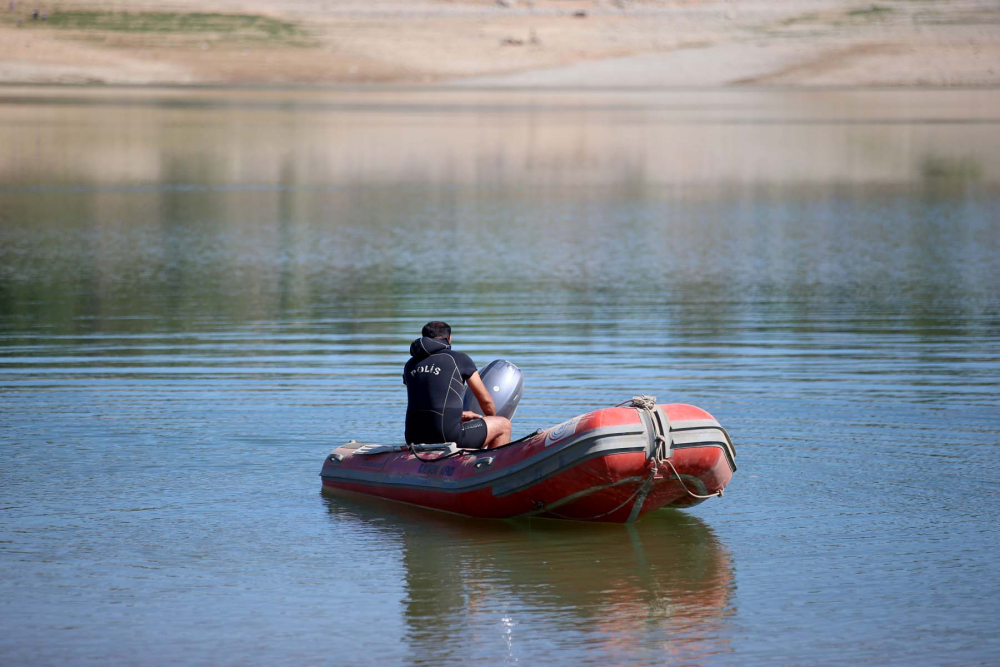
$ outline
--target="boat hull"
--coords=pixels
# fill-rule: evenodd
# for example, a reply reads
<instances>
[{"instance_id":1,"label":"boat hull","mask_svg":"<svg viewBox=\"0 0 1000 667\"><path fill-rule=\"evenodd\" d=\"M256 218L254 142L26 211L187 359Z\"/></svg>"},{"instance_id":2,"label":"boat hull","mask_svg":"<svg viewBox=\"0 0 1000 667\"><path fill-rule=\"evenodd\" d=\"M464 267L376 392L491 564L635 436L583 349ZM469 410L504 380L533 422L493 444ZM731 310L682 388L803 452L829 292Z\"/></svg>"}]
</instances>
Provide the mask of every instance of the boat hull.
<instances>
[{"instance_id":1,"label":"boat hull","mask_svg":"<svg viewBox=\"0 0 1000 667\"><path fill-rule=\"evenodd\" d=\"M434 453L393 452L366 456L356 453L361 444L351 442L328 455L321 472L324 492L353 492L471 517L497 519L525 516L604 522L631 522L660 507L690 507L724 490L735 470L735 450L721 426L706 412L693 406L669 403L648 411L634 408L609 408L582 415L508 446L490 450L465 450L446 458ZM657 414L668 426L662 429L669 446L657 448Z\"/></svg>"}]
</instances>

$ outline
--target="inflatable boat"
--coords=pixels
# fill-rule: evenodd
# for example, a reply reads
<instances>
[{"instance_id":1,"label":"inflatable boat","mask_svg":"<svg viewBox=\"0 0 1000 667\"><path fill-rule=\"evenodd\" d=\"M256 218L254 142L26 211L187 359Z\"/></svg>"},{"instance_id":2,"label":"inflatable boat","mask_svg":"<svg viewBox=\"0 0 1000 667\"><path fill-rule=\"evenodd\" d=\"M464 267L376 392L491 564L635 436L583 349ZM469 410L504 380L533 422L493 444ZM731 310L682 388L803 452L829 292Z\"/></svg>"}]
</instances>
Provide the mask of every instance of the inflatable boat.
<instances>
[{"instance_id":1,"label":"inflatable boat","mask_svg":"<svg viewBox=\"0 0 1000 667\"><path fill-rule=\"evenodd\" d=\"M726 431L707 411L687 404L657 404L651 396L636 396L625 405L595 410L496 448L481 450L460 449L453 443L362 444L352 441L335 449L326 457L321 473L324 492L353 492L470 517L496 519L535 517L604 522L630 523L662 507L687 508L722 494L736 469L734 445ZM479 371L485 383L497 396L498 413L512 417L524 382L514 364L498 360Z\"/></svg>"}]
</instances>

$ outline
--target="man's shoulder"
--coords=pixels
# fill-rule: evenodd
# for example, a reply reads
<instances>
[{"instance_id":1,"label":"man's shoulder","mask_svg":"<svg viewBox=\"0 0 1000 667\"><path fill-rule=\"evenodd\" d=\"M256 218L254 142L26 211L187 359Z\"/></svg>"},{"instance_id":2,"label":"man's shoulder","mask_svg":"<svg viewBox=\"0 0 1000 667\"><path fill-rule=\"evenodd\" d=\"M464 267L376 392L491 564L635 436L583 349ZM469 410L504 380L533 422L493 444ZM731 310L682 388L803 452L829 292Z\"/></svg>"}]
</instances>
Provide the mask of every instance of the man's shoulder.
<instances>
[{"instance_id":1,"label":"man's shoulder","mask_svg":"<svg viewBox=\"0 0 1000 667\"><path fill-rule=\"evenodd\" d=\"M457 366L464 379L470 377L476 373L477 369L475 363L469 355L465 353L453 350L448 351L452 356Z\"/></svg>"},{"instance_id":2,"label":"man's shoulder","mask_svg":"<svg viewBox=\"0 0 1000 667\"><path fill-rule=\"evenodd\" d=\"M463 352L452 349L449 349L443 352L450 355L457 361L466 361L471 363L471 357L467 354Z\"/></svg>"}]
</instances>

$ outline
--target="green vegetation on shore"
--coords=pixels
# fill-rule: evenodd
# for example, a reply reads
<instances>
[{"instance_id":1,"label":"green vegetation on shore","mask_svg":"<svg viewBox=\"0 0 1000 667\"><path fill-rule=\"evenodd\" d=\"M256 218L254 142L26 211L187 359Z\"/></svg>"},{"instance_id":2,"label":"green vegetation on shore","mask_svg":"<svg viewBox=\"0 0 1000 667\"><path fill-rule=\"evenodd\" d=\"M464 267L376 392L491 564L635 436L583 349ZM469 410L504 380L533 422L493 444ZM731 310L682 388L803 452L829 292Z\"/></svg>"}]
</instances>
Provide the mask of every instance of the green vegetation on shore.
<instances>
[{"instance_id":1,"label":"green vegetation on shore","mask_svg":"<svg viewBox=\"0 0 1000 667\"><path fill-rule=\"evenodd\" d=\"M138 33L204 34L211 33L244 40L295 41L305 38L306 34L297 24L261 15L245 14L156 12L125 12L75 10L71 11L55 11L45 23L52 28L69 30Z\"/></svg>"},{"instance_id":2,"label":"green vegetation on shore","mask_svg":"<svg viewBox=\"0 0 1000 667\"><path fill-rule=\"evenodd\" d=\"M848 16L854 17L871 18L887 14L894 11L891 7L874 4L869 8L852 10L848 12Z\"/></svg>"},{"instance_id":3,"label":"green vegetation on shore","mask_svg":"<svg viewBox=\"0 0 1000 667\"><path fill-rule=\"evenodd\" d=\"M975 182L982 178L984 171L983 166L974 157L951 158L934 155L928 155L922 161L920 167L922 176L929 180L962 183Z\"/></svg>"}]
</instances>

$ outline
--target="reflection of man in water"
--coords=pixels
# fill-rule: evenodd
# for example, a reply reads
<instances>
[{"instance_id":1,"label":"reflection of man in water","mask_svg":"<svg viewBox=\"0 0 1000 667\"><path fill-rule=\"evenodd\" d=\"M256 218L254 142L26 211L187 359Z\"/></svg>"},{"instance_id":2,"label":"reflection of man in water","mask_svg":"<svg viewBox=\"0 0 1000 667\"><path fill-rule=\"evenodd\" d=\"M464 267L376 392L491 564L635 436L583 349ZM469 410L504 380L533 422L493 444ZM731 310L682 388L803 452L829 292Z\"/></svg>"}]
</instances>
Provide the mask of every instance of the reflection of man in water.
<instances>
[{"instance_id":1,"label":"reflection of man in water","mask_svg":"<svg viewBox=\"0 0 1000 667\"><path fill-rule=\"evenodd\" d=\"M454 442L464 448L487 448L509 443L511 428L509 420L496 414L494 401L482 381L474 363L468 355L451 349L451 327L444 322L432 321L423 327L422 336L410 345L411 358L404 367L403 382L407 386L408 400L405 431L406 443L427 444ZM486 416L463 410L464 387L466 382Z\"/></svg>"}]
</instances>

